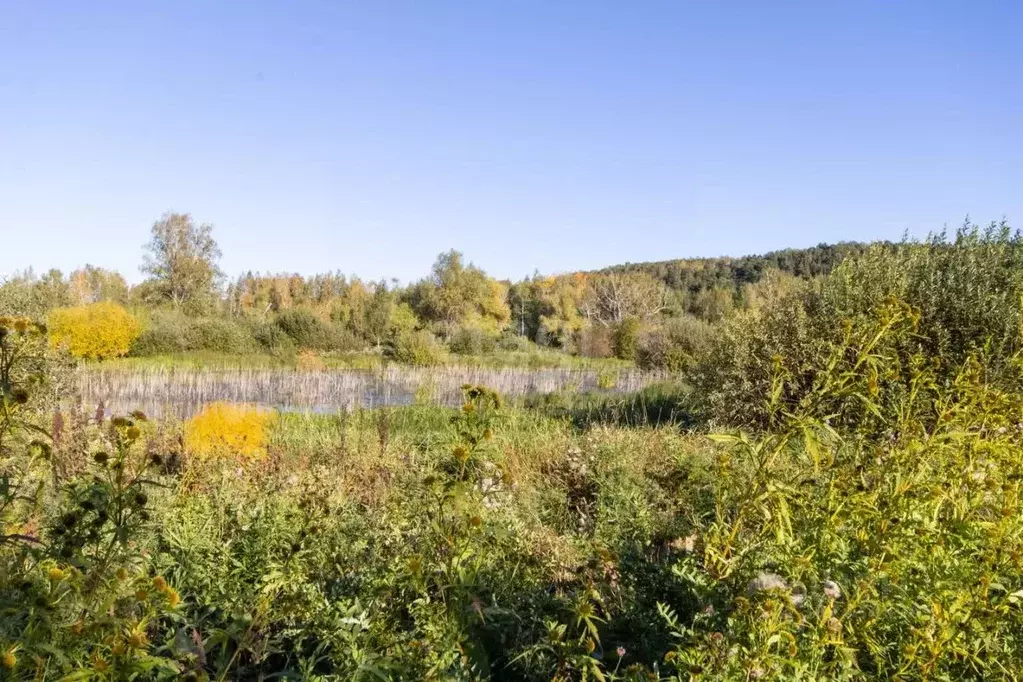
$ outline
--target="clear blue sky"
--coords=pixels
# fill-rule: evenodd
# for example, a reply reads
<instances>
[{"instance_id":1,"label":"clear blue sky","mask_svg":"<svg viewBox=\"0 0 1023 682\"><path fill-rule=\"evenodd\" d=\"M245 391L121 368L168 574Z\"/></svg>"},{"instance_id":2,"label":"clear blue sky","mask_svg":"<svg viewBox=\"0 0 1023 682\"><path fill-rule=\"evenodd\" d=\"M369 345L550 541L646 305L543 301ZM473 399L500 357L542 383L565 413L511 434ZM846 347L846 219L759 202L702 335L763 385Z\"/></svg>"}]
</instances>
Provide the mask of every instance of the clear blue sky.
<instances>
[{"instance_id":1,"label":"clear blue sky","mask_svg":"<svg viewBox=\"0 0 1023 682\"><path fill-rule=\"evenodd\" d=\"M893 239L959 223L967 212L981 222L1005 216L1023 228L1023 3L1017 1L669 2L416 1L412 2L61 2L0 0L0 272L91 264L119 269L134 281L149 227L164 210L184 211L214 225L226 271L339 271L410 279L425 274L438 251L453 247L500 278L590 268L618 262L748 253L841 240Z\"/></svg>"}]
</instances>

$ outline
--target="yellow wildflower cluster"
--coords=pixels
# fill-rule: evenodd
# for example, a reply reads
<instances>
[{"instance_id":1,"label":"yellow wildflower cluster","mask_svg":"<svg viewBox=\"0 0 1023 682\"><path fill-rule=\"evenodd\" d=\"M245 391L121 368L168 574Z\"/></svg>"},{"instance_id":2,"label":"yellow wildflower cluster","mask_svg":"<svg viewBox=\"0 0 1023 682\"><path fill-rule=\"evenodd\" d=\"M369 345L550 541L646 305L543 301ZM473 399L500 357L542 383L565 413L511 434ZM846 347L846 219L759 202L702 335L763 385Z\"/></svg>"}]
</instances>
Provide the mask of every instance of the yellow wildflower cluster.
<instances>
[{"instance_id":1,"label":"yellow wildflower cluster","mask_svg":"<svg viewBox=\"0 0 1023 682\"><path fill-rule=\"evenodd\" d=\"M258 459L266 456L268 431L275 419L275 413L251 405L217 402L209 405L185 423L185 443L189 452L202 458L241 456L250 459Z\"/></svg>"}]
</instances>

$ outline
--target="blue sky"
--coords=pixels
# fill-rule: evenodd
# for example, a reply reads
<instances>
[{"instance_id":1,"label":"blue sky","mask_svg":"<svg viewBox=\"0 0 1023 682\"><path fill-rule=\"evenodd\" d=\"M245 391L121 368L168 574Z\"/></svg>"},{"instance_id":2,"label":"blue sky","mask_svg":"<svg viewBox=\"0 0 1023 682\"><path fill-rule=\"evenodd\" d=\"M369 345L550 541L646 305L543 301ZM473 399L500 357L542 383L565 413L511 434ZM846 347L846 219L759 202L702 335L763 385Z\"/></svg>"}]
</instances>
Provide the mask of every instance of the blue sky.
<instances>
[{"instance_id":1,"label":"blue sky","mask_svg":"<svg viewBox=\"0 0 1023 682\"><path fill-rule=\"evenodd\" d=\"M166 210L184 211L214 225L226 271L335 271L413 279L425 273L439 251L454 247L500 278L590 268L618 262L752 253L840 240L893 239L957 224L968 213L981 222L1006 217L1023 228L1023 53L1018 48L1023 2L534 2L525 0L473 2L63 2L0 0L0 272L93 264L118 269L134 281L150 224Z\"/></svg>"}]
</instances>

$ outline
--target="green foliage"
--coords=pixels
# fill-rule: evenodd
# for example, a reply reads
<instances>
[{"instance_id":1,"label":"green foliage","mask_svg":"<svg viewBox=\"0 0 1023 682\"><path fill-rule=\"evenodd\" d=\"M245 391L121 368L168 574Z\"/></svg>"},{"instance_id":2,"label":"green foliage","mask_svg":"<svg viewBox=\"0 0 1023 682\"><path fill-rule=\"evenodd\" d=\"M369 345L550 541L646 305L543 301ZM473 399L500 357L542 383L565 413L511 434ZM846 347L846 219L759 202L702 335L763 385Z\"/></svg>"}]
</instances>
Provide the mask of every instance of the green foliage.
<instances>
[{"instance_id":1,"label":"green foliage","mask_svg":"<svg viewBox=\"0 0 1023 682\"><path fill-rule=\"evenodd\" d=\"M274 323L263 323L256 326L253 331L253 337L262 349L266 352L276 356L286 356L293 355L297 349L294 341L280 326Z\"/></svg>"},{"instance_id":2,"label":"green foliage","mask_svg":"<svg viewBox=\"0 0 1023 682\"><path fill-rule=\"evenodd\" d=\"M293 308L284 311L277 316L276 321L277 326L289 337L298 348L328 351L337 351L352 350L358 346L351 334L336 326L323 321L311 311L303 308Z\"/></svg>"},{"instance_id":3,"label":"green foliage","mask_svg":"<svg viewBox=\"0 0 1023 682\"><path fill-rule=\"evenodd\" d=\"M425 330L400 332L393 340L387 349L387 357L399 363L414 366L429 366L443 364L446 359L446 350L433 334Z\"/></svg>"},{"instance_id":4,"label":"green foliage","mask_svg":"<svg viewBox=\"0 0 1023 682\"><path fill-rule=\"evenodd\" d=\"M938 365L924 354L899 352L920 321L915 310L893 301L868 318L854 322L820 355L815 381L796 405L785 401L786 385L798 379L776 365L776 390L766 396L773 429L757 439L741 435L717 438L724 446L716 471L714 516L692 536L690 553L675 566L678 579L688 586L702 611L684 613L666 604L663 612L680 643L669 657L686 680L695 673L722 678L755 677L771 679L1000 679L1021 653L1018 571L1022 566L1020 460L1014 455L1019 437L1019 396L993 387L980 364L969 358L946 387L938 379Z\"/></svg>"},{"instance_id":5,"label":"green foliage","mask_svg":"<svg viewBox=\"0 0 1023 682\"><path fill-rule=\"evenodd\" d=\"M409 303L421 319L436 326L443 335L448 336L460 325L476 327L495 333L504 328L510 319L510 312L506 300L506 293L503 285L487 276L485 272L471 264L466 266L460 253L453 250L439 255L433 267L432 276L416 284L408 293Z\"/></svg>"},{"instance_id":6,"label":"green foliage","mask_svg":"<svg viewBox=\"0 0 1023 682\"><path fill-rule=\"evenodd\" d=\"M634 317L627 317L617 324L614 328L612 340L613 350L614 356L620 359L629 360L636 360L638 352L639 337L641 328L641 324L640 320Z\"/></svg>"},{"instance_id":7,"label":"green foliage","mask_svg":"<svg viewBox=\"0 0 1023 682\"><path fill-rule=\"evenodd\" d=\"M698 318L688 315L669 320L659 327L647 331L640 336L636 353L636 362L639 367L645 369L660 369L681 373L690 372L708 355L716 337L716 330L714 326Z\"/></svg>"},{"instance_id":8,"label":"green foliage","mask_svg":"<svg viewBox=\"0 0 1023 682\"><path fill-rule=\"evenodd\" d=\"M906 243L894 248L881 245L873 247L861 257L844 263L826 283L824 295L839 316L850 317L868 313L891 296L903 301L920 311L916 340L928 354L939 357L950 367L958 366L970 355L980 353L995 367L1001 366L1020 346L1020 304L1023 293L1023 238L1004 221L982 228L967 222L950 240L945 233L934 235L922 243Z\"/></svg>"},{"instance_id":9,"label":"green foliage","mask_svg":"<svg viewBox=\"0 0 1023 682\"><path fill-rule=\"evenodd\" d=\"M258 347L253 330L248 326L238 321L219 317L188 317L179 313L166 311L153 314L142 332L132 346L131 355L142 357L178 353L189 351L206 351L232 353L254 352Z\"/></svg>"},{"instance_id":10,"label":"green foliage","mask_svg":"<svg viewBox=\"0 0 1023 682\"><path fill-rule=\"evenodd\" d=\"M68 287L60 270L52 269L40 278L31 269L0 282L0 315L13 316L24 316L37 320L45 319L48 312L52 309L69 305L71 301L69 296Z\"/></svg>"},{"instance_id":11,"label":"green foliage","mask_svg":"<svg viewBox=\"0 0 1023 682\"><path fill-rule=\"evenodd\" d=\"M90 461L86 471L63 482L58 468L50 463L57 442L38 426L27 395L32 383L23 384L21 366L42 356L42 330L22 320L0 322L0 543L0 673L7 679L83 679L93 677L171 679L183 671L178 661L155 653L151 639L164 634L181 596L162 579L151 585L144 557L139 555L138 539L150 524L151 458L134 447L142 432L133 419L117 419L106 429L93 431L87 442L93 452L77 451L80 461Z\"/></svg>"},{"instance_id":12,"label":"green foliage","mask_svg":"<svg viewBox=\"0 0 1023 682\"><path fill-rule=\"evenodd\" d=\"M221 253L212 235L212 224L196 224L189 214L167 213L152 225L150 242L146 246L146 254L141 270L150 277L143 290L145 300L156 305L167 304L191 314L208 313L216 303L218 284L222 274L217 265Z\"/></svg>"},{"instance_id":13,"label":"green foliage","mask_svg":"<svg viewBox=\"0 0 1023 682\"><path fill-rule=\"evenodd\" d=\"M460 327L451 335L448 344L451 351L459 355L473 355L477 356L494 352L497 346L497 340L493 334L488 333L481 329L469 327Z\"/></svg>"}]
</instances>

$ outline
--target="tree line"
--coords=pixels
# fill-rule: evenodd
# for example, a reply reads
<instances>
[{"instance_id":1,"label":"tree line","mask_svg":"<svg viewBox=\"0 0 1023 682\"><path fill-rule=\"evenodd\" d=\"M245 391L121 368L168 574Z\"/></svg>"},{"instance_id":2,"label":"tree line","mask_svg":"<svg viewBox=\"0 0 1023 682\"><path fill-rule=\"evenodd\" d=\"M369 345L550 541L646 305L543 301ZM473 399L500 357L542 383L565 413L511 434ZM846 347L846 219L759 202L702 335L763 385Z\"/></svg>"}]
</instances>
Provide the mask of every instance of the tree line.
<instances>
[{"instance_id":1,"label":"tree line","mask_svg":"<svg viewBox=\"0 0 1023 682\"><path fill-rule=\"evenodd\" d=\"M301 348L328 352L375 348L417 365L434 362L447 350L476 356L501 348L547 347L590 357L615 356L650 366L683 369L688 356L716 326L739 311L756 308L801 281L828 275L845 258L862 254L868 246L852 242L733 258L686 259L612 266L599 271L530 276L516 282L496 280L453 249L438 256L429 275L405 287L387 280L370 281L338 272L314 275L245 273L229 281L219 266L221 254L210 224L197 222L189 214L167 213L152 225L140 268L146 279L131 287L120 273L89 265L68 274L53 269L40 276L28 270L0 284L0 314L26 314L41 320L57 309L111 303L129 308L140 321L140 335L130 344L133 354L159 354L187 350L218 350L288 352ZM680 355L667 352L667 347L689 349Z\"/></svg>"}]
</instances>

